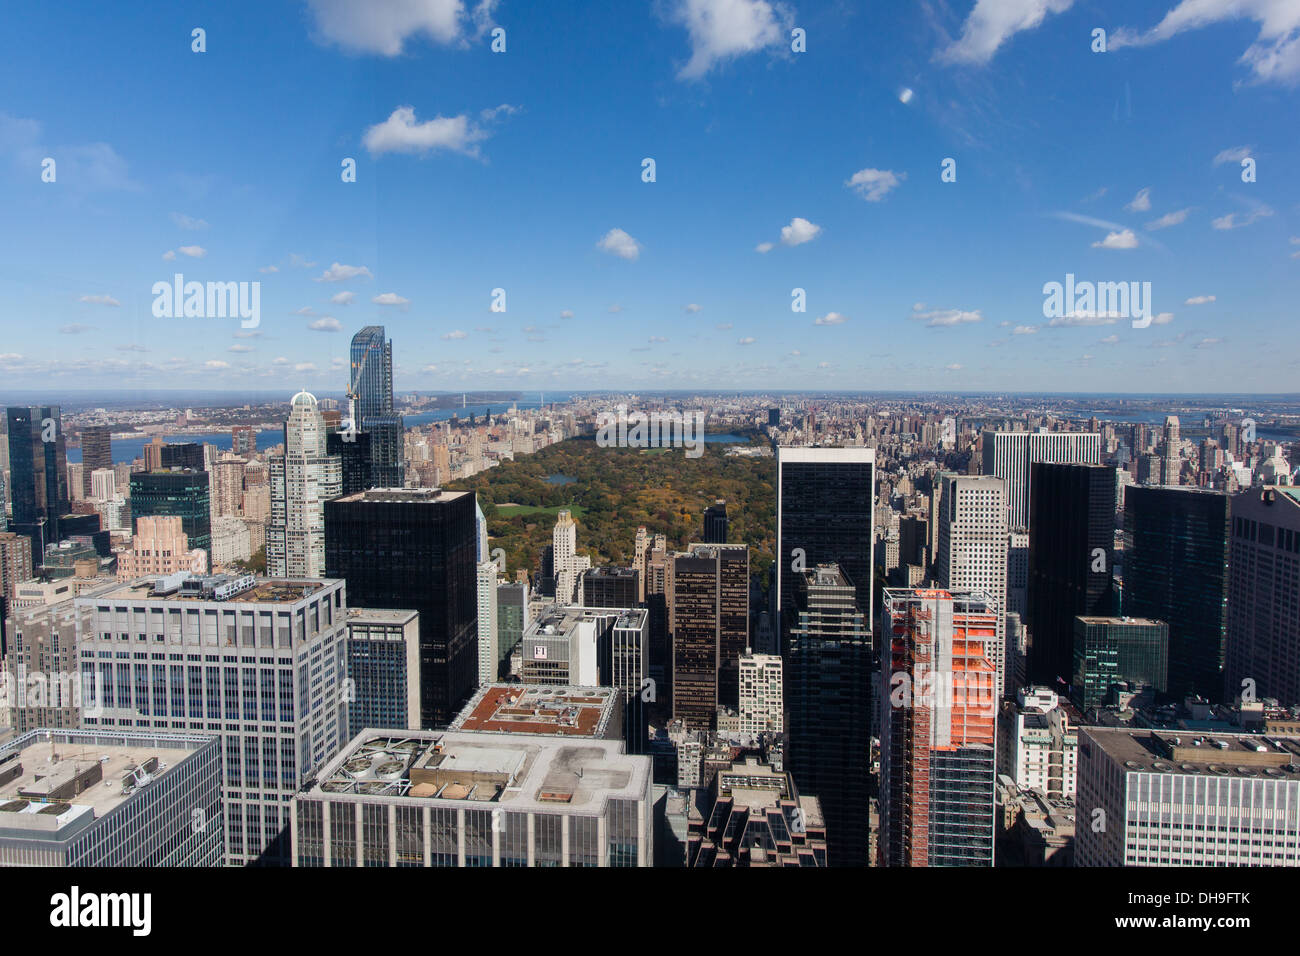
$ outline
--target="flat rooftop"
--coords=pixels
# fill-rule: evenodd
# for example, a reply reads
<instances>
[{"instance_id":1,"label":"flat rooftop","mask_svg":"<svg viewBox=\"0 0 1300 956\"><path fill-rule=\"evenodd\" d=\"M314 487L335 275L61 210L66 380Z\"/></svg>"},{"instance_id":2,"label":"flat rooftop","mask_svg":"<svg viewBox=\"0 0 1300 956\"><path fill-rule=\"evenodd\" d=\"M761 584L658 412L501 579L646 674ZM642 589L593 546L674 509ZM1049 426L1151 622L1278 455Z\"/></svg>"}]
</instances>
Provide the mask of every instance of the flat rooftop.
<instances>
[{"instance_id":1,"label":"flat rooftop","mask_svg":"<svg viewBox=\"0 0 1300 956\"><path fill-rule=\"evenodd\" d=\"M375 623L389 625L404 625L414 619L418 618L418 611L397 609L384 609L348 607L347 620L349 624Z\"/></svg>"},{"instance_id":2,"label":"flat rooftop","mask_svg":"<svg viewBox=\"0 0 1300 956\"><path fill-rule=\"evenodd\" d=\"M602 738L615 707L621 703L621 694L610 688L585 688L516 684L492 684L480 689L450 725L449 730L545 735L572 737Z\"/></svg>"},{"instance_id":3,"label":"flat rooftop","mask_svg":"<svg viewBox=\"0 0 1300 956\"><path fill-rule=\"evenodd\" d=\"M1092 616L1078 615L1077 619L1087 624L1131 625L1140 626L1159 626L1166 623L1158 620L1134 617L1106 616Z\"/></svg>"},{"instance_id":4,"label":"flat rooftop","mask_svg":"<svg viewBox=\"0 0 1300 956\"><path fill-rule=\"evenodd\" d=\"M183 746L109 745L88 741L51 743L43 737L18 751L16 761L8 759L13 751L0 752L0 780L21 764L20 774L0 784L0 835L14 836L13 830L46 832L53 836L69 824L100 818L127 800L140 786L169 773L194 751Z\"/></svg>"},{"instance_id":5,"label":"flat rooftop","mask_svg":"<svg viewBox=\"0 0 1300 956\"><path fill-rule=\"evenodd\" d=\"M1129 771L1259 778L1268 777L1300 781L1300 739L1281 737L1274 735L1095 727L1087 727L1080 730L1092 738L1110 758Z\"/></svg>"},{"instance_id":6,"label":"flat rooftop","mask_svg":"<svg viewBox=\"0 0 1300 956\"><path fill-rule=\"evenodd\" d=\"M647 794L651 772L651 758L624 754L622 741L587 739L574 741L561 737L519 734L489 734L472 731L398 731L365 730L325 766L307 793L299 798L371 802L380 799L455 808L469 802L497 804L516 812L569 810L590 815L601 814L609 798L640 800Z\"/></svg>"},{"instance_id":7,"label":"flat rooftop","mask_svg":"<svg viewBox=\"0 0 1300 956\"><path fill-rule=\"evenodd\" d=\"M259 578L253 587L236 593L217 603L242 604L293 604L322 590L333 583L335 579L322 579L302 580ZM143 579L138 579L120 586L99 590L88 596L100 601L120 600L195 603L205 603L217 601L215 597L203 597L198 594L184 594L178 590L163 594L154 594L154 576Z\"/></svg>"},{"instance_id":8,"label":"flat rooftop","mask_svg":"<svg viewBox=\"0 0 1300 956\"><path fill-rule=\"evenodd\" d=\"M446 491L440 488L422 488L416 489L391 488L387 489L371 489L334 499L339 502L407 503L414 504L444 502L455 500L470 494L472 492L458 491Z\"/></svg>"}]
</instances>

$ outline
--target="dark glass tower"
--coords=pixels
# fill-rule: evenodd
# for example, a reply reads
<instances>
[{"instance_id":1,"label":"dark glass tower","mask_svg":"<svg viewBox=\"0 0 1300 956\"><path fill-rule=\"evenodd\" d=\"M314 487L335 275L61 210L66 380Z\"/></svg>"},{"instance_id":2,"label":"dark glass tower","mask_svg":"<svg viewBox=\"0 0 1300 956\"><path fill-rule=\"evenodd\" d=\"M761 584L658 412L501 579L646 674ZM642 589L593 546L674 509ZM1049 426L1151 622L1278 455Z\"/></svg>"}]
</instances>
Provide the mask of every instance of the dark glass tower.
<instances>
[{"instance_id":1,"label":"dark glass tower","mask_svg":"<svg viewBox=\"0 0 1300 956\"><path fill-rule=\"evenodd\" d=\"M370 435L371 468L370 487L400 488L404 485L403 425L402 418L394 412L392 376L392 343L385 338L385 329L381 326L366 326L353 337L351 345L351 374L349 388L356 428Z\"/></svg>"},{"instance_id":2,"label":"dark glass tower","mask_svg":"<svg viewBox=\"0 0 1300 956\"><path fill-rule=\"evenodd\" d=\"M1126 616L1166 621L1169 629L1168 692L1178 698L1195 693L1217 702L1222 699L1225 640L1228 619L1230 500L1227 494L1178 488L1131 486L1125 490L1122 610Z\"/></svg>"},{"instance_id":3,"label":"dark glass tower","mask_svg":"<svg viewBox=\"0 0 1300 956\"><path fill-rule=\"evenodd\" d=\"M326 576L347 580L349 604L357 607L407 609L419 611L421 726L427 729L445 728L477 686L477 628L475 502L473 493L420 489L416 490L371 490L334 499L325 503Z\"/></svg>"},{"instance_id":4,"label":"dark glass tower","mask_svg":"<svg viewBox=\"0 0 1300 956\"><path fill-rule=\"evenodd\" d=\"M337 456L341 459L342 482L341 494L348 495L366 490L370 487L371 469L371 435L364 432L354 432L350 441L345 440L345 433L340 431L330 431L327 436L327 455Z\"/></svg>"},{"instance_id":5,"label":"dark glass tower","mask_svg":"<svg viewBox=\"0 0 1300 956\"><path fill-rule=\"evenodd\" d=\"M638 571L634 568L610 567L605 566L588 569L582 573L580 581L580 602L582 606L593 608L634 608L638 606Z\"/></svg>"},{"instance_id":6,"label":"dark glass tower","mask_svg":"<svg viewBox=\"0 0 1300 956\"><path fill-rule=\"evenodd\" d=\"M161 466L165 469L172 468L191 469L197 471L205 471L205 464L203 446L199 443L169 443L162 446L160 453Z\"/></svg>"},{"instance_id":7,"label":"dark glass tower","mask_svg":"<svg viewBox=\"0 0 1300 956\"><path fill-rule=\"evenodd\" d=\"M12 522L10 530L28 536L32 543L33 566L40 565L46 545L60 541L59 519L70 512L65 440L59 406L11 407L7 409L7 420L12 496Z\"/></svg>"},{"instance_id":8,"label":"dark glass tower","mask_svg":"<svg viewBox=\"0 0 1300 956\"><path fill-rule=\"evenodd\" d=\"M1119 617L1076 617L1074 624L1074 665L1072 687L1075 703L1083 710L1107 704L1111 687L1123 683L1164 692L1168 689L1169 631L1165 622L1145 618Z\"/></svg>"},{"instance_id":9,"label":"dark glass tower","mask_svg":"<svg viewBox=\"0 0 1300 956\"><path fill-rule=\"evenodd\" d=\"M1029 635L1028 676L1031 682L1061 690L1073 673L1073 619L1077 616L1112 616L1116 602L1112 579L1116 489L1115 468L1101 465L1032 463L1030 467L1030 535L1027 594Z\"/></svg>"},{"instance_id":10,"label":"dark glass tower","mask_svg":"<svg viewBox=\"0 0 1300 956\"><path fill-rule=\"evenodd\" d=\"M711 544L727 544L728 530L728 519L725 500L719 498L714 505L707 508L704 513L703 520L703 542Z\"/></svg>"},{"instance_id":11,"label":"dark glass tower","mask_svg":"<svg viewBox=\"0 0 1300 956\"><path fill-rule=\"evenodd\" d=\"M830 841L829 861L836 866L866 866L869 858L868 807L870 770L872 639L866 620L858 607L855 587L836 565L822 565L792 576L793 600L787 605L783 649L787 747L786 763L801 789L820 798Z\"/></svg>"},{"instance_id":12,"label":"dark glass tower","mask_svg":"<svg viewBox=\"0 0 1300 956\"><path fill-rule=\"evenodd\" d=\"M211 563L210 475L206 471L190 469L176 469L164 471L140 472L132 474L130 480L130 499L134 529L140 517L177 516L182 517L182 529L187 536L191 548L209 551L209 567Z\"/></svg>"},{"instance_id":13,"label":"dark glass tower","mask_svg":"<svg viewBox=\"0 0 1300 956\"><path fill-rule=\"evenodd\" d=\"M112 469L111 426L92 425L84 427L81 432L82 464L83 462L82 481L83 497L89 499L92 493L92 473L97 469Z\"/></svg>"},{"instance_id":14,"label":"dark glass tower","mask_svg":"<svg viewBox=\"0 0 1300 956\"><path fill-rule=\"evenodd\" d=\"M671 592L668 599L672 665L672 711L674 719L680 719L694 729L716 729L717 708L720 704L735 709L739 703L739 658L748 645L748 587L749 556L747 545L692 545L689 552L672 555Z\"/></svg>"}]
</instances>

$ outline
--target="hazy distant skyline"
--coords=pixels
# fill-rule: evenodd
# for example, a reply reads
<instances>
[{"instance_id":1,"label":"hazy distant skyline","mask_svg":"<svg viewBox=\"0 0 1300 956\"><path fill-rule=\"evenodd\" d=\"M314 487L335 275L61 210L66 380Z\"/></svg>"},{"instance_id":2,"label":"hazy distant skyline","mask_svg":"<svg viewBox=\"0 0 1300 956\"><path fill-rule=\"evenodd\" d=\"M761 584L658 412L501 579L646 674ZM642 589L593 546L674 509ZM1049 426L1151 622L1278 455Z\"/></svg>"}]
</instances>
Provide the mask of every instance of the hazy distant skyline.
<instances>
[{"instance_id":1,"label":"hazy distant skyline","mask_svg":"<svg viewBox=\"0 0 1300 956\"><path fill-rule=\"evenodd\" d=\"M0 285L0 377L4 391L104 388L342 392L349 337L367 323L387 326L397 391L698 389L1078 393L1272 393L1296 382L1295 303L1300 295L1300 201L1296 180L1300 15L1261 0L1131 3L1114 0L934 0L894 5L678 0L601 5L444 0L145 6L75 3L16 11L0 41L9 94L0 109L0 201L6 210ZM245 331L237 319L154 319L151 286L180 272L190 281L261 282L261 325ZM1044 318L1042 286L1070 275L1094 282L1151 282L1155 323L1135 330L1127 318ZM41 182L42 158L57 159L57 182ZM791 312L791 289L806 289L807 312ZM343 159L356 160L357 183L340 182ZM943 159L956 159L957 182L940 182ZM1092 53L1094 28L1107 30L1108 52ZM192 28L205 29L206 53L191 52ZM1242 182L1240 159L1256 161L1256 182ZM793 28L806 31L806 53L791 52ZM491 53L494 27L505 29L506 52ZM643 158L655 159L656 183L642 182ZM505 289L506 312L490 312L494 289Z\"/></svg>"}]
</instances>

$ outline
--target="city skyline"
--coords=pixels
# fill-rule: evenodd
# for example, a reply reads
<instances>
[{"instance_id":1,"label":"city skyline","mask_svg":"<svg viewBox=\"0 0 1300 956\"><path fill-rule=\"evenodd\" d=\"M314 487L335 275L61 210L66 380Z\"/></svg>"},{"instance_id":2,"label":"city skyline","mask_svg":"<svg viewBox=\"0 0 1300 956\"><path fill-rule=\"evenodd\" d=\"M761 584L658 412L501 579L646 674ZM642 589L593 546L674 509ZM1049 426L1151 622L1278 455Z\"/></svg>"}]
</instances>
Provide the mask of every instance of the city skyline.
<instances>
[{"instance_id":1,"label":"city skyline","mask_svg":"<svg viewBox=\"0 0 1300 956\"><path fill-rule=\"evenodd\" d=\"M1300 14L1258 2L1161 3L1139 14L1118 3L1029 2L1022 20L999 14L999 4L930 3L865 13L848 6L688 0L597 10L435 0L408 8L376 6L366 18L331 0L312 0L274 18L248 9L107 12L75 3L82 30L35 9L0 43L15 72L44 76L16 92L0 113L0 194L12 222L0 286L14 314L0 347L0 369L10 387L258 388L277 378L317 392L346 383L348 334L381 323L393 339L395 389L781 388L1118 391L1240 390L1247 382L1282 383L1298 364L1284 347L1288 306L1300 289L1297 199L1286 168L1295 151L1294 106ZM180 274L189 282L261 283L257 327L233 318L155 319L153 287ZM1045 285L1150 282L1150 327L1102 314L1045 316ZM38 56L55 44L79 67L45 77ZM300 75L313 76L315 108L293 109ZM133 62L153 62L179 82L158 85ZM807 312L791 312L792 289L804 289ZM57 161L55 181L41 181L43 159ZM943 160L955 159L956 182L942 180ZM356 182L343 182L343 160L355 160ZM1106 30L1108 51L1094 52L1096 29ZM642 181L645 158L654 160L655 182Z\"/></svg>"}]
</instances>

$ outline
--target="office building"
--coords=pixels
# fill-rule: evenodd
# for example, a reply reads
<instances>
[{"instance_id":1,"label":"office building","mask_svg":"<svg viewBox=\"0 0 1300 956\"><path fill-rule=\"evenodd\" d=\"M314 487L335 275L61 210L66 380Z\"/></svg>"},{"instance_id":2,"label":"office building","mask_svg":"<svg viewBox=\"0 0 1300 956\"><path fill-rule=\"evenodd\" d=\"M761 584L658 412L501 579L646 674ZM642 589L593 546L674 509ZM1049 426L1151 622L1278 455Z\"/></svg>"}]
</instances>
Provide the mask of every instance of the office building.
<instances>
[{"instance_id":1,"label":"office building","mask_svg":"<svg viewBox=\"0 0 1300 956\"><path fill-rule=\"evenodd\" d=\"M160 469L164 470L173 469L190 469L196 471L204 471L207 467L206 457L203 443L168 443L161 446L159 453Z\"/></svg>"},{"instance_id":2,"label":"office building","mask_svg":"<svg viewBox=\"0 0 1300 956\"><path fill-rule=\"evenodd\" d=\"M88 425L81 429L82 475L82 497L92 497L92 474L98 470L111 470L113 466L111 439L112 431L111 426L101 425Z\"/></svg>"},{"instance_id":3,"label":"office building","mask_svg":"<svg viewBox=\"0 0 1300 956\"><path fill-rule=\"evenodd\" d=\"M728 519L725 499L716 499L715 504L705 509L703 517L703 535L702 542L708 544L727 544L728 532Z\"/></svg>"},{"instance_id":4,"label":"office building","mask_svg":"<svg viewBox=\"0 0 1300 956\"><path fill-rule=\"evenodd\" d=\"M780 734L784 732L784 684L782 660L779 655L757 654L747 650L741 657L739 663L739 700L738 713L740 734L757 738L760 734Z\"/></svg>"},{"instance_id":5,"label":"office building","mask_svg":"<svg viewBox=\"0 0 1300 956\"><path fill-rule=\"evenodd\" d=\"M800 795L793 776L752 755L745 756L717 769L702 813L693 807L688 818L687 866L700 868L743 867L826 867L829 835L817 797Z\"/></svg>"},{"instance_id":6,"label":"office building","mask_svg":"<svg viewBox=\"0 0 1300 956\"><path fill-rule=\"evenodd\" d=\"M651 866L654 860L651 758L624 754L622 742L597 738L469 731L391 733L372 729L354 739L292 803L295 867L341 866L450 867Z\"/></svg>"},{"instance_id":7,"label":"office building","mask_svg":"<svg viewBox=\"0 0 1300 956\"><path fill-rule=\"evenodd\" d=\"M124 581L147 577L168 576L185 570L201 576L208 571L208 553L199 548L190 548L189 539L184 530L184 519L179 516L160 516L156 517L138 517L135 522L136 530L132 538L131 548L117 554L117 578Z\"/></svg>"},{"instance_id":8,"label":"office building","mask_svg":"<svg viewBox=\"0 0 1300 956\"><path fill-rule=\"evenodd\" d=\"M33 576L33 565L31 549L31 539L26 536L12 532L0 532L0 598L13 598L19 583L30 580Z\"/></svg>"},{"instance_id":9,"label":"office building","mask_svg":"<svg viewBox=\"0 0 1300 956\"><path fill-rule=\"evenodd\" d=\"M25 535L31 540L33 561L37 563L44 554L46 546L61 540L60 519L70 511L65 439L59 406L7 408L7 420L12 519L9 530Z\"/></svg>"},{"instance_id":10,"label":"office building","mask_svg":"<svg viewBox=\"0 0 1300 956\"><path fill-rule=\"evenodd\" d=\"M1099 465L1035 464L1031 468L1032 492L1028 581L1029 681L1059 690L1068 683L1073 670L1074 618L1078 616L1111 616L1115 610L1115 597L1112 577L1115 518L1115 469Z\"/></svg>"},{"instance_id":11,"label":"office building","mask_svg":"<svg viewBox=\"0 0 1300 956\"><path fill-rule=\"evenodd\" d=\"M672 716L694 729L715 729L719 705L735 709L739 693L739 659L749 645L748 615L749 553L747 545L714 545L692 544L687 552L673 555L668 609L672 656Z\"/></svg>"},{"instance_id":12,"label":"office building","mask_svg":"<svg viewBox=\"0 0 1300 956\"><path fill-rule=\"evenodd\" d=\"M1232 498L1231 552L1226 639L1226 697L1253 700L1274 698L1285 707L1300 704L1300 608L1296 599L1300 580L1300 490L1295 487L1265 487L1246 490Z\"/></svg>"},{"instance_id":13,"label":"office building","mask_svg":"<svg viewBox=\"0 0 1300 956\"><path fill-rule=\"evenodd\" d=\"M130 481L130 497L133 520L138 531L140 519L148 517L181 517L182 527L191 548L209 552L211 545L211 518L209 472L187 469L132 473Z\"/></svg>"},{"instance_id":14,"label":"office building","mask_svg":"<svg viewBox=\"0 0 1300 956\"><path fill-rule=\"evenodd\" d=\"M1288 866L1300 865L1296 835L1300 830L1300 740L1245 734L1083 727L1080 732L1080 768L1077 804L1081 824L1076 831L1075 865L1093 867L1148 866Z\"/></svg>"},{"instance_id":15,"label":"office building","mask_svg":"<svg viewBox=\"0 0 1300 956\"><path fill-rule=\"evenodd\" d=\"M347 580L349 599L358 606L415 610L419 612L420 641L421 727L444 727L478 684L474 494L436 489L375 489L326 502L326 574Z\"/></svg>"},{"instance_id":16,"label":"office building","mask_svg":"<svg viewBox=\"0 0 1300 956\"><path fill-rule=\"evenodd\" d=\"M777 548L775 562L778 621L786 620L785 607L791 602L798 573L821 564L835 563L855 588L858 605L868 623L873 620L873 591L874 571L871 551L874 539L874 448L812 448L780 446L777 450ZM831 819L832 832L839 830Z\"/></svg>"},{"instance_id":17,"label":"office building","mask_svg":"<svg viewBox=\"0 0 1300 956\"><path fill-rule=\"evenodd\" d=\"M257 452L256 441L256 433L251 425L233 425L231 429L232 439L231 451L234 455L242 457L251 457Z\"/></svg>"},{"instance_id":18,"label":"office building","mask_svg":"<svg viewBox=\"0 0 1300 956\"><path fill-rule=\"evenodd\" d=\"M477 685L495 682L499 677L500 657L498 642L498 607L497 596L498 568L494 561L486 560L476 565L476 602L477 614L476 618L477 670Z\"/></svg>"},{"instance_id":19,"label":"office building","mask_svg":"<svg viewBox=\"0 0 1300 956\"><path fill-rule=\"evenodd\" d=\"M873 656L871 632L858 603L857 588L837 565L818 565L794 576L793 598L787 606L782 650L787 737L786 762L802 788L818 796L832 837L831 866L865 866L868 862L869 826L865 810L870 796Z\"/></svg>"},{"instance_id":20,"label":"office building","mask_svg":"<svg viewBox=\"0 0 1300 956\"><path fill-rule=\"evenodd\" d=\"M77 598L78 606L93 609L93 625L80 639L81 670L94 676L105 697L99 717L83 717L83 728L95 732L187 731L219 734L220 738L226 864L288 865L289 800L345 742L346 707L342 698L346 643L345 583L337 580L297 580L218 577L201 578L182 573L168 578L113 585Z\"/></svg>"},{"instance_id":21,"label":"office building","mask_svg":"<svg viewBox=\"0 0 1300 956\"><path fill-rule=\"evenodd\" d=\"M1048 797L1073 800L1077 790L1078 758L1078 722L1069 706L1047 687L1024 688L1017 694L1017 706L1011 733L1009 762L1011 776L1021 791L1037 791Z\"/></svg>"},{"instance_id":22,"label":"office building","mask_svg":"<svg viewBox=\"0 0 1300 956\"><path fill-rule=\"evenodd\" d=\"M530 622L529 611L529 587L524 581L511 583L499 581L496 588L498 633L497 642L499 665L505 663L518 645Z\"/></svg>"},{"instance_id":23,"label":"office building","mask_svg":"<svg viewBox=\"0 0 1300 956\"><path fill-rule=\"evenodd\" d=\"M214 867L223 864L224 833L220 740L212 734L60 729L39 729L24 734L0 747L0 867L130 867L135 868Z\"/></svg>"},{"instance_id":24,"label":"office building","mask_svg":"<svg viewBox=\"0 0 1300 956\"><path fill-rule=\"evenodd\" d=\"M1164 485L1171 486L1177 486L1181 484L1181 463L1180 424L1179 417L1170 415L1166 417L1163 432L1163 439L1161 445L1161 480Z\"/></svg>"},{"instance_id":25,"label":"office building","mask_svg":"<svg viewBox=\"0 0 1300 956\"><path fill-rule=\"evenodd\" d=\"M1080 616L1074 620L1074 657L1071 686L1075 703L1084 710L1110 703L1111 689L1118 684L1135 691L1149 689L1164 693L1169 692L1168 674L1172 652L1169 628L1165 622L1143 618Z\"/></svg>"},{"instance_id":26,"label":"office building","mask_svg":"<svg viewBox=\"0 0 1300 956\"><path fill-rule=\"evenodd\" d=\"M590 567L590 557L576 555L576 524L568 510L559 510L553 531L552 556L556 603L566 605L575 603L579 575Z\"/></svg>"},{"instance_id":27,"label":"office building","mask_svg":"<svg viewBox=\"0 0 1300 956\"><path fill-rule=\"evenodd\" d=\"M880 863L891 866L992 866L994 861L994 830L996 726L995 668L990 647L995 637L996 604L986 595L935 590L885 590L880 640L889 640L888 663L881 668L880 799L880 830L877 838Z\"/></svg>"},{"instance_id":28,"label":"office building","mask_svg":"<svg viewBox=\"0 0 1300 956\"><path fill-rule=\"evenodd\" d=\"M968 476L948 475L943 478L942 505L939 511L939 535L934 567L935 586L952 591L977 591L990 597L997 605L997 627L993 645L989 648L997 671L996 692L999 699L1004 695L1008 672L1005 627L1009 537L1005 480L994 476Z\"/></svg>"},{"instance_id":29,"label":"office building","mask_svg":"<svg viewBox=\"0 0 1300 956\"><path fill-rule=\"evenodd\" d=\"M414 611L350 607L347 612L346 670L343 697L347 705L349 739L369 727L416 730L420 725L420 658L418 613Z\"/></svg>"},{"instance_id":30,"label":"office building","mask_svg":"<svg viewBox=\"0 0 1300 956\"><path fill-rule=\"evenodd\" d=\"M1228 623L1230 498L1224 493L1186 488L1132 486L1125 491L1122 611L1125 616L1165 621L1168 626L1168 692L1177 699L1195 694L1215 701L1222 700L1225 635Z\"/></svg>"},{"instance_id":31,"label":"office building","mask_svg":"<svg viewBox=\"0 0 1300 956\"><path fill-rule=\"evenodd\" d=\"M371 457L370 488L401 488L404 484L404 428L402 419L394 410L392 378L392 342L385 339L385 329L381 326L366 326L353 337L350 350L351 368L348 398L351 404L351 417L354 429L368 434Z\"/></svg>"},{"instance_id":32,"label":"office building","mask_svg":"<svg viewBox=\"0 0 1300 956\"><path fill-rule=\"evenodd\" d=\"M83 680L78 657L78 637L92 626L90 613L67 599L73 596L70 592L64 599L52 603L13 608L4 623L5 649L0 676L0 720L19 734L40 728L77 728L85 712L93 716L103 701L94 684Z\"/></svg>"},{"instance_id":33,"label":"office building","mask_svg":"<svg viewBox=\"0 0 1300 956\"><path fill-rule=\"evenodd\" d=\"M284 455L272 457L269 463L271 514L266 530L266 569L270 577L322 577L325 572L324 503L342 493L341 461L326 451L326 427L314 396L302 390L293 397L290 416L284 427L285 448Z\"/></svg>"},{"instance_id":34,"label":"office building","mask_svg":"<svg viewBox=\"0 0 1300 956\"><path fill-rule=\"evenodd\" d=\"M328 456L339 458L341 474L341 488L340 495L351 495L371 488L372 466L371 435L367 432L331 430L327 434L326 448Z\"/></svg>"},{"instance_id":35,"label":"office building","mask_svg":"<svg viewBox=\"0 0 1300 956\"><path fill-rule=\"evenodd\" d=\"M982 436L982 473L1002 478L1006 483L1009 512L1008 526L1013 530L1027 530L1032 528L1030 510L1033 474L1032 465L1039 463L1066 464L1096 464L1100 462L1100 433L1034 432L985 432Z\"/></svg>"},{"instance_id":36,"label":"office building","mask_svg":"<svg viewBox=\"0 0 1300 956\"><path fill-rule=\"evenodd\" d=\"M635 568L603 566L589 569L581 573L579 587L579 603L586 607L631 608L641 603L638 595L641 591L640 576Z\"/></svg>"}]
</instances>

